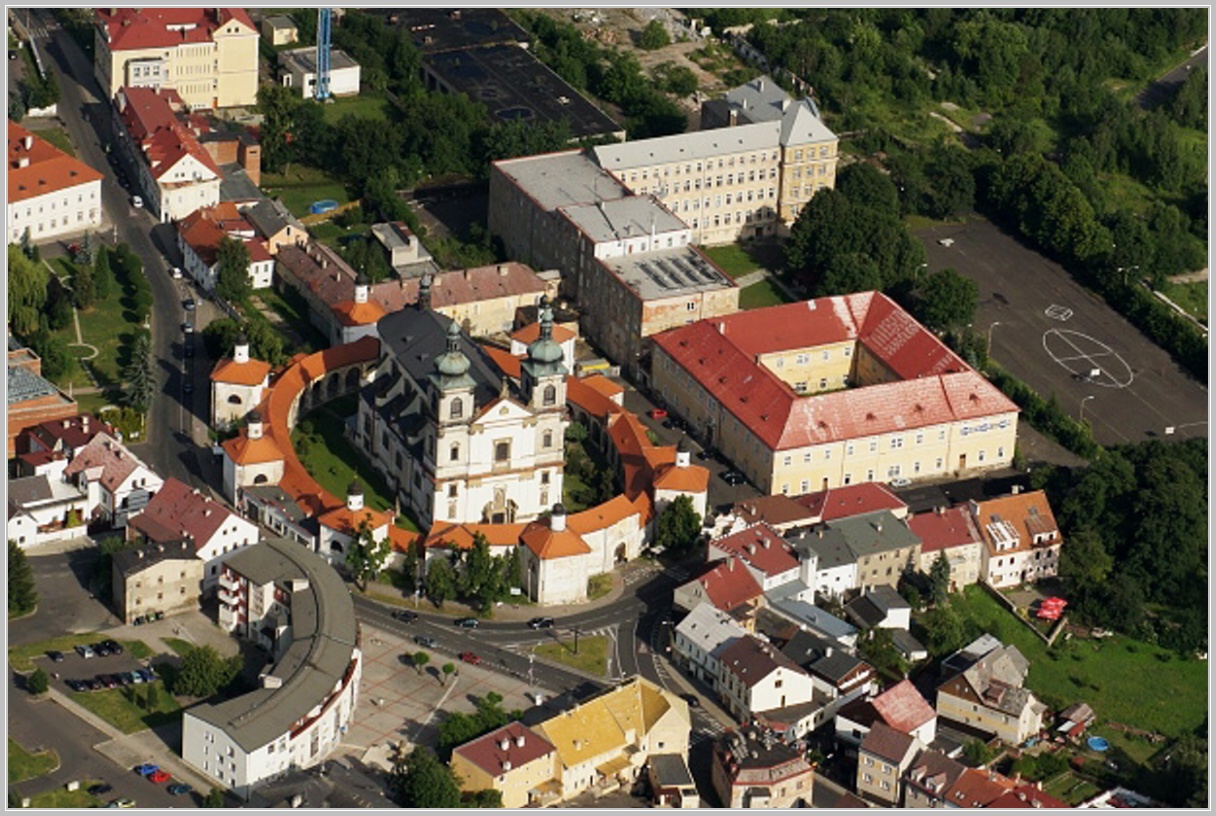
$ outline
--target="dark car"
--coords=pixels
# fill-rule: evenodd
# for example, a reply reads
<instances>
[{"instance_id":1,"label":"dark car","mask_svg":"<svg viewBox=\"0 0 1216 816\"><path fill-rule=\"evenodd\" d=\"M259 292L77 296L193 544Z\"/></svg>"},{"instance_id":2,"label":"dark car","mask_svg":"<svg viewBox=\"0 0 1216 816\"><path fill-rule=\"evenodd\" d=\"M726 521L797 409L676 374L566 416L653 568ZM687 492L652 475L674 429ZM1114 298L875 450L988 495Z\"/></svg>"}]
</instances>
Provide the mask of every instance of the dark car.
<instances>
[{"instance_id":1,"label":"dark car","mask_svg":"<svg viewBox=\"0 0 1216 816\"><path fill-rule=\"evenodd\" d=\"M145 683L152 683L156 678L155 673L150 669L140 669L136 671L143 677Z\"/></svg>"},{"instance_id":2,"label":"dark car","mask_svg":"<svg viewBox=\"0 0 1216 816\"><path fill-rule=\"evenodd\" d=\"M181 783L174 783L176 784L169 785L167 789L169 794L174 796L187 794L193 791L192 785Z\"/></svg>"},{"instance_id":3,"label":"dark car","mask_svg":"<svg viewBox=\"0 0 1216 816\"><path fill-rule=\"evenodd\" d=\"M136 617L133 621L133 625L138 626L142 625L146 622L145 617L141 615Z\"/></svg>"},{"instance_id":4,"label":"dark car","mask_svg":"<svg viewBox=\"0 0 1216 816\"><path fill-rule=\"evenodd\" d=\"M73 679L69 679L64 682L73 692L81 692L89 689L83 681Z\"/></svg>"},{"instance_id":5,"label":"dark car","mask_svg":"<svg viewBox=\"0 0 1216 816\"><path fill-rule=\"evenodd\" d=\"M741 472L733 470L728 470L721 473L721 478L729 484L735 486L742 484L746 481L746 477Z\"/></svg>"},{"instance_id":6,"label":"dark car","mask_svg":"<svg viewBox=\"0 0 1216 816\"><path fill-rule=\"evenodd\" d=\"M99 657L105 657L111 655L111 650L103 643L100 642L92 645L94 653Z\"/></svg>"},{"instance_id":7,"label":"dark car","mask_svg":"<svg viewBox=\"0 0 1216 816\"><path fill-rule=\"evenodd\" d=\"M472 617L465 617L455 620L455 625L462 628L472 628L470 629L478 628L479 624L479 619Z\"/></svg>"},{"instance_id":8,"label":"dark car","mask_svg":"<svg viewBox=\"0 0 1216 816\"><path fill-rule=\"evenodd\" d=\"M64 654L60 651L56 650L51 650L47 652L47 656L54 662L63 662L65 658Z\"/></svg>"},{"instance_id":9,"label":"dark car","mask_svg":"<svg viewBox=\"0 0 1216 816\"><path fill-rule=\"evenodd\" d=\"M107 686L99 679L94 677L94 679L83 681L89 685L89 690L94 691L103 690Z\"/></svg>"},{"instance_id":10,"label":"dark car","mask_svg":"<svg viewBox=\"0 0 1216 816\"><path fill-rule=\"evenodd\" d=\"M699 708L701 704L699 698L694 694L689 693L681 695L682 699L688 704L690 708Z\"/></svg>"},{"instance_id":11,"label":"dark car","mask_svg":"<svg viewBox=\"0 0 1216 816\"><path fill-rule=\"evenodd\" d=\"M186 394L191 394L193 390L193 382L189 379L185 379L183 382L183 392Z\"/></svg>"},{"instance_id":12,"label":"dark car","mask_svg":"<svg viewBox=\"0 0 1216 816\"><path fill-rule=\"evenodd\" d=\"M96 784L88 788L88 793L92 795L102 795L111 792L113 789L111 785L102 783L103 784Z\"/></svg>"},{"instance_id":13,"label":"dark car","mask_svg":"<svg viewBox=\"0 0 1216 816\"><path fill-rule=\"evenodd\" d=\"M432 637L424 635L416 635L413 639L416 644L428 648L434 648L436 645L436 640Z\"/></svg>"},{"instance_id":14,"label":"dark car","mask_svg":"<svg viewBox=\"0 0 1216 816\"><path fill-rule=\"evenodd\" d=\"M529 627L535 630L554 627L554 619L550 617L537 617L532 619L528 623Z\"/></svg>"},{"instance_id":15,"label":"dark car","mask_svg":"<svg viewBox=\"0 0 1216 816\"><path fill-rule=\"evenodd\" d=\"M95 656L95 652L93 648L85 644L79 644L74 648L81 657L87 659Z\"/></svg>"},{"instance_id":16,"label":"dark car","mask_svg":"<svg viewBox=\"0 0 1216 816\"><path fill-rule=\"evenodd\" d=\"M112 654L123 654L124 650L121 644L114 640L107 640L103 643Z\"/></svg>"},{"instance_id":17,"label":"dark car","mask_svg":"<svg viewBox=\"0 0 1216 816\"><path fill-rule=\"evenodd\" d=\"M196 303L195 299L191 297L184 301L184 308L188 311L192 311L196 309Z\"/></svg>"},{"instance_id":18,"label":"dark car","mask_svg":"<svg viewBox=\"0 0 1216 816\"><path fill-rule=\"evenodd\" d=\"M409 610L395 610L391 615L393 619L403 622L408 623L418 620L418 614Z\"/></svg>"}]
</instances>

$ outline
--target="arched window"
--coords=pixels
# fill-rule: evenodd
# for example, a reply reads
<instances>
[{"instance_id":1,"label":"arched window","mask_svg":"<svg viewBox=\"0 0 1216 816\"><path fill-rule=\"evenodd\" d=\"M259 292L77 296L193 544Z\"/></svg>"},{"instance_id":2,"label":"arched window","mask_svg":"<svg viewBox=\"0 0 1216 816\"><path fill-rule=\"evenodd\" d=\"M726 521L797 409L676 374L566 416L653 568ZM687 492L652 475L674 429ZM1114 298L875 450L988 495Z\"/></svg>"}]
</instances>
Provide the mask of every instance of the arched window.
<instances>
[{"instance_id":1,"label":"arched window","mask_svg":"<svg viewBox=\"0 0 1216 816\"><path fill-rule=\"evenodd\" d=\"M231 394L227 399L227 403L234 405L240 405L242 401L240 396L236 394Z\"/></svg>"},{"instance_id":2,"label":"arched window","mask_svg":"<svg viewBox=\"0 0 1216 816\"><path fill-rule=\"evenodd\" d=\"M343 548L341 544L334 540L331 544L331 551L335 553L341 554L343 552Z\"/></svg>"},{"instance_id":3,"label":"arched window","mask_svg":"<svg viewBox=\"0 0 1216 816\"><path fill-rule=\"evenodd\" d=\"M543 406L551 406L555 405L557 392L555 386L549 385L545 387L543 394Z\"/></svg>"},{"instance_id":4,"label":"arched window","mask_svg":"<svg viewBox=\"0 0 1216 816\"><path fill-rule=\"evenodd\" d=\"M547 449L552 447L553 442L553 438L552 431L545 431L543 435L543 447Z\"/></svg>"},{"instance_id":5,"label":"arched window","mask_svg":"<svg viewBox=\"0 0 1216 816\"><path fill-rule=\"evenodd\" d=\"M460 449L458 445L453 444L450 448L450 461L454 462L459 460L460 453Z\"/></svg>"},{"instance_id":6,"label":"arched window","mask_svg":"<svg viewBox=\"0 0 1216 816\"><path fill-rule=\"evenodd\" d=\"M264 474L260 474L255 475L253 482L256 485L264 484L268 481L268 477Z\"/></svg>"},{"instance_id":7,"label":"arched window","mask_svg":"<svg viewBox=\"0 0 1216 816\"><path fill-rule=\"evenodd\" d=\"M451 401L450 416L453 419L458 419L463 417L463 403L460 398L456 398Z\"/></svg>"}]
</instances>

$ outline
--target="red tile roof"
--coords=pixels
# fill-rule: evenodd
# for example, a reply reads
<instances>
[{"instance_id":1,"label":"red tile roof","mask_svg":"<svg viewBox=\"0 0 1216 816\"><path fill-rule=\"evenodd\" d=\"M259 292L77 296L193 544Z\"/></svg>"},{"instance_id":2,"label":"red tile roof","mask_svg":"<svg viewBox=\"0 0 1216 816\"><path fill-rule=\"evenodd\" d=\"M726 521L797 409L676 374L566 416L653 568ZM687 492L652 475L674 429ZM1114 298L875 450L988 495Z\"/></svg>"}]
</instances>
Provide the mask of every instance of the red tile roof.
<instances>
[{"instance_id":1,"label":"red tile roof","mask_svg":"<svg viewBox=\"0 0 1216 816\"><path fill-rule=\"evenodd\" d=\"M526 264L515 262L506 263L440 273L432 278L432 307L437 309L505 297L533 294L538 296L548 291L548 285ZM371 286L371 295L389 314L417 302L421 278L407 278L397 282L385 282Z\"/></svg>"},{"instance_id":2,"label":"red tile roof","mask_svg":"<svg viewBox=\"0 0 1216 816\"><path fill-rule=\"evenodd\" d=\"M517 330L511 335L512 339L524 344L530 344L539 338L540 327L539 323L531 323ZM562 325L553 325L552 330L552 339L559 344L564 343L577 337L577 333Z\"/></svg>"},{"instance_id":3,"label":"red tile roof","mask_svg":"<svg viewBox=\"0 0 1216 816\"><path fill-rule=\"evenodd\" d=\"M608 396L603 393L601 388L595 387L586 379L571 376L567 378L567 400L582 408L594 417L605 419L612 414L621 413L625 410Z\"/></svg>"},{"instance_id":4,"label":"red tile roof","mask_svg":"<svg viewBox=\"0 0 1216 816\"><path fill-rule=\"evenodd\" d=\"M464 744L454 749L453 753L460 755L491 777L503 776L509 769L516 769L556 751L555 747L543 737L518 722L510 724ZM508 747L502 748L504 739ZM516 742L522 738L523 745Z\"/></svg>"},{"instance_id":5,"label":"red tile roof","mask_svg":"<svg viewBox=\"0 0 1216 816\"><path fill-rule=\"evenodd\" d=\"M250 386L265 385L271 368L269 363L251 358L247 363L237 363L231 358L226 358L218 362L211 375L211 381Z\"/></svg>"},{"instance_id":6,"label":"red tile roof","mask_svg":"<svg viewBox=\"0 0 1216 816\"><path fill-rule=\"evenodd\" d=\"M800 562L797 555L783 538L767 524L762 522L751 526L738 532L710 542L710 547L739 558L768 577L772 577L798 568Z\"/></svg>"},{"instance_id":7,"label":"red tile roof","mask_svg":"<svg viewBox=\"0 0 1216 816\"><path fill-rule=\"evenodd\" d=\"M333 308L335 315L344 326L353 326L374 325L387 313L381 305L373 300L363 303L359 303L352 299L338 303Z\"/></svg>"},{"instance_id":8,"label":"red tile roof","mask_svg":"<svg viewBox=\"0 0 1216 816\"><path fill-rule=\"evenodd\" d=\"M728 558L712 567L693 581L700 584L707 597L716 608L728 613L762 596L763 590L746 566L735 558Z\"/></svg>"},{"instance_id":9,"label":"red tile roof","mask_svg":"<svg viewBox=\"0 0 1216 816\"><path fill-rule=\"evenodd\" d=\"M506 524L460 524L441 521L435 521L424 540L424 547L467 550L473 548L475 535L479 533L486 538L491 547L514 546L519 543L520 536L529 524L524 523Z\"/></svg>"},{"instance_id":10,"label":"red tile roof","mask_svg":"<svg viewBox=\"0 0 1216 816\"><path fill-rule=\"evenodd\" d=\"M641 512L643 521L646 517L635 503L623 495L618 495L606 502L569 516L567 520L568 529L583 535L589 534L607 528Z\"/></svg>"},{"instance_id":11,"label":"red tile roof","mask_svg":"<svg viewBox=\"0 0 1216 816\"><path fill-rule=\"evenodd\" d=\"M72 450L84 446L96 435L103 432L112 436L116 433L111 425L89 414L82 414L74 417L48 421L23 429L17 438L18 450L24 452L33 450L36 444L47 450Z\"/></svg>"},{"instance_id":12,"label":"red tile roof","mask_svg":"<svg viewBox=\"0 0 1216 816\"><path fill-rule=\"evenodd\" d=\"M815 300L813 310L804 302L707 319L656 335L653 341L771 449L789 449L1018 410L1014 404L881 293L874 292ZM756 355L777 350L785 344L822 343L851 340L860 325L856 338L906 380L817 395L797 395L788 385L756 361ZM821 323L816 331L780 328L795 314L803 323ZM825 317L820 321L806 320L809 310ZM768 338L776 332L780 342Z\"/></svg>"},{"instance_id":13,"label":"red tile roof","mask_svg":"<svg viewBox=\"0 0 1216 816\"><path fill-rule=\"evenodd\" d=\"M68 189L100 180L102 174L10 120L8 126L8 201L10 205L31 198ZM28 160L25 167L20 166L24 160Z\"/></svg>"},{"instance_id":14,"label":"red tile roof","mask_svg":"<svg viewBox=\"0 0 1216 816\"><path fill-rule=\"evenodd\" d=\"M161 544L191 536L196 550L204 547L229 520L237 517L232 512L203 493L170 476L142 512L130 518L129 525L135 530L145 535L153 542Z\"/></svg>"},{"instance_id":15,"label":"red tile roof","mask_svg":"<svg viewBox=\"0 0 1216 816\"><path fill-rule=\"evenodd\" d=\"M65 475L69 477L97 467L103 468L100 483L109 491L113 493L142 463L121 443L106 433L99 433L82 448L77 451L74 457L65 470Z\"/></svg>"},{"instance_id":16,"label":"red tile roof","mask_svg":"<svg viewBox=\"0 0 1216 816\"><path fill-rule=\"evenodd\" d=\"M1036 786L1024 783L1009 791L991 802L988 807L993 809L1014 808L1070 808L1071 806L1065 802L1040 790Z\"/></svg>"},{"instance_id":17,"label":"red tile roof","mask_svg":"<svg viewBox=\"0 0 1216 816\"><path fill-rule=\"evenodd\" d=\"M530 523L520 537L521 543L528 548L541 560L590 554L592 550L578 533L570 529L556 532L551 529L548 522L538 522Z\"/></svg>"},{"instance_id":18,"label":"red tile roof","mask_svg":"<svg viewBox=\"0 0 1216 816\"><path fill-rule=\"evenodd\" d=\"M613 381L601 374L595 374L581 379L583 384L606 397L614 398L625 393L625 387Z\"/></svg>"},{"instance_id":19,"label":"red tile roof","mask_svg":"<svg viewBox=\"0 0 1216 816\"><path fill-rule=\"evenodd\" d=\"M352 511L344 504L319 515L317 520L320 525L353 537L359 533L361 525L366 522L372 531L391 525L393 521L393 514L386 512L377 511L367 507L357 511Z\"/></svg>"},{"instance_id":20,"label":"red tile roof","mask_svg":"<svg viewBox=\"0 0 1216 816\"><path fill-rule=\"evenodd\" d=\"M223 447L230 457L236 464L243 465L261 464L283 460L285 456L281 448L270 435L264 435L258 439L250 439L243 430L240 435L224 442Z\"/></svg>"},{"instance_id":21,"label":"red tile roof","mask_svg":"<svg viewBox=\"0 0 1216 816\"><path fill-rule=\"evenodd\" d=\"M990 551L995 552L995 545L990 526L1002 522L1007 522L1017 534L1019 541L1015 548L1003 550L1005 554L1030 550L1033 546L1034 535L1041 533L1054 533L1054 539L1049 543L1058 544L1061 540L1058 526L1044 490L1036 490L1012 495L979 503L974 507L977 525Z\"/></svg>"},{"instance_id":22,"label":"red tile roof","mask_svg":"<svg viewBox=\"0 0 1216 816\"><path fill-rule=\"evenodd\" d=\"M192 156L218 177L221 173L212 156L203 148L189 128L178 119L177 111L184 107L180 97L174 90L124 86L120 91L126 102L121 115L131 138L141 146L148 160L153 176L160 179L186 155Z\"/></svg>"},{"instance_id":23,"label":"red tile roof","mask_svg":"<svg viewBox=\"0 0 1216 816\"><path fill-rule=\"evenodd\" d=\"M503 374L516 379L520 379L522 375L522 358L512 355L509 351L487 344L482 344L482 348Z\"/></svg>"},{"instance_id":24,"label":"red tile roof","mask_svg":"<svg viewBox=\"0 0 1216 816\"><path fill-rule=\"evenodd\" d=\"M179 45L210 43L216 30L234 19L252 32L257 31L244 8L209 8L132 8L96 9L97 20L107 34L111 51L175 47Z\"/></svg>"},{"instance_id":25,"label":"red tile roof","mask_svg":"<svg viewBox=\"0 0 1216 816\"><path fill-rule=\"evenodd\" d=\"M1015 787L1013 781L1000 774L968 767L946 794L945 799L949 806L960 808L981 808L991 806L993 802Z\"/></svg>"},{"instance_id":26,"label":"red tile roof","mask_svg":"<svg viewBox=\"0 0 1216 816\"><path fill-rule=\"evenodd\" d=\"M691 465L684 467L680 467L674 464L663 464L656 469L653 483L654 489L676 491L687 493L707 493L710 477L709 471L705 467Z\"/></svg>"},{"instance_id":27,"label":"red tile roof","mask_svg":"<svg viewBox=\"0 0 1216 816\"><path fill-rule=\"evenodd\" d=\"M909 525L913 533L922 540L922 554L974 543L982 543L982 539L969 510L964 504L944 510L940 513L932 511L912 515L909 519Z\"/></svg>"},{"instance_id":28,"label":"red tile roof","mask_svg":"<svg viewBox=\"0 0 1216 816\"><path fill-rule=\"evenodd\" d=\"M905 679L871 700L871 704L881 717L890 727L907 734L936 718L937 714L911 682Z\"/></svg>"},{"instance_id":29,"label":"red tile roof","mask_svg":"<svg viewBox=\"0 0 1216 816\"><path fill-rule=\"evenodd\" d=\"M883 510L895 511L908 508L906 504L881 483L868 482L839 487L795 497L794 500L808 509L813 516L825 522Z\"/></svg>"},{"instance_id":30,"label":"red tile roof","mask_svg":"<svg viewBox=\"0 0 1216 816\"><path fill-rule=\"evenodd\" d=\"M890 727L881 721L875 721L869 731L864 737L860 746L861 751L881 758L895 765L900 765L904 759L909 757L909 752L916 742L915 738L904 732Z\"/></svg>"}]
</instances>

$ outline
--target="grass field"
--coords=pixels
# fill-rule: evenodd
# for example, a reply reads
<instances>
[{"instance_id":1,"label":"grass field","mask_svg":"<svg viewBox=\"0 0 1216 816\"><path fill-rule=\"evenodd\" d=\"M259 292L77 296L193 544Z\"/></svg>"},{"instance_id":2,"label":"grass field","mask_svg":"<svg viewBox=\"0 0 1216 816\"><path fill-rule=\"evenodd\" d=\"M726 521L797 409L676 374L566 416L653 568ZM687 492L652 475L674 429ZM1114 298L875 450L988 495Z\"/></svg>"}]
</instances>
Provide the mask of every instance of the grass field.
<instances>
[{"instance_id":1,"label":"grass field","mask_svg":"<svg viewBox=\"0 0 1216 816\"><path fill-rule=\"evenodd\" d=\"M63 128L57 127L38 131L37 135L69 155L75 157L76 151L69 136Z\"/></svg>"},{"instance_id":2,"label":"grass field","mask_svg":"<svg viewBox=\"0 0 1216 816\"><path fill-rule=\"evenodd\" d=\"M270 197L279 197L292 213L299 218L309 214L311 205L317 201L329 199L336 200L340 206L351 200L342 181L322 170L302 165L296 164L289 167L287 173L262 173L261 186Z\"/></svg>"},{"instance_id":3,"label":"grass field","mask_svg":"<svg viewBox=\"0 0 1216 816\"><path fill-rule=\"evenodd\" d=\"M59 767L60 761L56 752L50 750L34 753L27 750L9 736L8 741L8 781L10 785L31 779L40 777L52 772Z\"/></svg>"},{"instance_id":4,"label":"grass field","mask_svg":"<svg viewBox=\"0 0 1216 816\"><path fill-rule=\"evenodd\" d=\"M188 641L178 638L162 638L163 642L171 648L180 656L184 657L196 648L194 644Z\"/></svg>"},{"instance_id":5,"label":"grass field","mask_svg":"<svg viewBox=\"0 0 1216 816\"><path fill-rule=\"evenodd\" d=\"M120 350L131 333L140 326L139 317L123 306L125 299L120 292L113 292L107 300L97 302L87 310L78 312L82 341L97 348L98 354L90 362L99 379L98 385L105 387L119 384L121 367ZM65 388L70 384L75 388L89 387L93 385L82 365L78 361L57 384ZM76 274L76 265L62 256L51 263L58 275L69 278ZM75 325L71 323L54 334L69 344L76 344ZM73 345L68 350L77 359L91 354L91 350Z\"/></svg>"},{"instance_id":6,"label":"grass field","mask_svg":"<svg viewBox=\"0 0 1216 816\"><path fill-rule=\"evenodd\" d=\"M389 120L391 107L387 99L366 94L362 94L355 96L338 98L334 97L323 105L324 118L327 123L336 124L343 116L350 115L360 118L375 119L383 121Z\"/></svg>"},{"instance_id":7,"label":"grass field","mask_svg":"<svg viewBox=\"0 0 1216 816\"><path fill-rule=\"evenodd\" d=\"M702 247L701 251L715 263L729 276L734 279L760 268L760 264L751 255L745 246L736 243L710 247Z\"/></svg>"},{"instance_id":8,"label":"grass field","mask_svg":"<svg viewBox=\"0 0 1216 816\"><path fill-rule=\"evenodd\" d=\"M303 347L292 348L292 352L312 353L330 347L327 338L309 321L307 305L299 295L292 290L290 295L285 297L270 287L256 293L257 297L274 312L299 335L304 339Z\"/></svg>"},{"instance_id":9,"label":"grass field","mask_svg":"<svg viewBox=\"0 0 1216 816\"><path fill-rule=\"evenodd\" d=\"M1074 807L1079 804L1095 796L1100 792L1099 788L1090 782L1078 778L1070 771L1044 784L1043 792L1062 800Z\"/></svg>"},{"instance_id":10,"label":"grass field","mask_svg":"<svg viewBox=\"0 0 1216 816\"><path fill-rule=\"evenodd\" d=\"M603 574L590 577L588 584L588 600L596 600L605 596L612 590L613 583L611 574Z\"/></svg>"},{"instance_id":11,"label":"grass field","mask_svg":"<svg viewBox=\"0 0 1216 816\"><path fill-rule=\"evenodd\" d=\"M1163 293L1179 306L1193 316L1206 324L1208 317L1208 282L1203 281L1188 283L1167 283Z\"/></svg>"},{"instance_id":12,"label":"grass field","mask_svg":"<svg viewBox=\"0 0 1216 816\"><path fill-rule=\"evenodd\" d=\"M97 643L102 638L96 633L80 633L55 638L39 643L13 647L8 650L9 668L14 671L22 672L33 671L36 666L35 658L45 657L47 651L56 650L67 653L72 651L76 645ZM123 640L119 642L130 655L137 659L144 659L152 655L152 650L143 641L133 641Z\"/></svg>"},{"instance_id":13,"label":"grass field","mask_svg":"<svg viewBox=\"0 0 1216 816\"><path fill-rule=\"evenodd\" d=\"M580 637L578 643L579 653L573 654L573 637L568 637L565 641L557 643L545 643L536 647L535 652L538 656L549 659L598 676L606 676L609 644L608 636L597 635L588 637Z\"/></svg>"},{"instance_id":14,"label":"grass field","mask_svg":"<svg viewBox=\"0 0 1216 816\"><path fill-rule=\"evenodd\" d=\"M163 681L158 680L151 684L141 684L97 691L70 693L71 699L125 733L129 734L174 721L181 709L180 703L165 688ZM150 686L158 689L157 705L154 711L146 711L130 698L138 694L143 694Z\"/></svg>"},{"instance_id":15,"label":"grass field","mask_svg":"<svg viewBox=\"0 0 1216 816\"><path fill-rule=\"evenodd\" d=\"M82 781L81 787L75 791L68 791L63 788L57 788L35 796L31 797L31 808L48 809L83 808L103 807L103 800L87 792L88 787L98 782L94 780Z\"/></svg>"},{"instance_id":16,"label":"grass field","mask_svg":"<svg viewBox=\"0 0 1216 816\"><path fill-rule=\"evenodd\" d=\"M1016 645L1032 665L1025 685L1051 707L1065 706L1077 701L1085 701L1095 710L1099 722L1114 721L1174 737L1201 726L1207 714L1207 663L1180 659L1173 652L1119 635L1099 641L1073 639L1050 649L977 585L972 587L953 601L961 614L1005 643Z\"/></svg>"},{"instance_id":17,"label":"grass field","mask_svg":"<svg viewBox=\"0 0 1216 816\"><path fill-rule=\"evenodd\" d=\"M744 310L760 308L770 306L779 305L790 302L789 298L769 280L764 280L744 288L740 292L740 308Z\"/></svg>"}]
</instances>

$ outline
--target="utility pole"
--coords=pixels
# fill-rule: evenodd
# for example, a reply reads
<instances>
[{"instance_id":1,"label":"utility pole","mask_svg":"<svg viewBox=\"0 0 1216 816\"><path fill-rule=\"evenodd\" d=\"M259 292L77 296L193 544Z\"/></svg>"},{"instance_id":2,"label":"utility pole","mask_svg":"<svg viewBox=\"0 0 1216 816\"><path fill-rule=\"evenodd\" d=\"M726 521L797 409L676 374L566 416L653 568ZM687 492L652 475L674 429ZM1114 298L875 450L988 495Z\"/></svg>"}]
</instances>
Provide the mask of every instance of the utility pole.
<instances>
[{"instance_id":1,"label":"utility pole","mask_svg":"<svg viewBox=\"0 0 1216 816\"><path fill-rule=\"evenodd\" d=\"M579 630L578 626L573 628L574 638L574 645L573 652L576 656L578 653L578 644Z\"/></svg>"}]
</instances>

